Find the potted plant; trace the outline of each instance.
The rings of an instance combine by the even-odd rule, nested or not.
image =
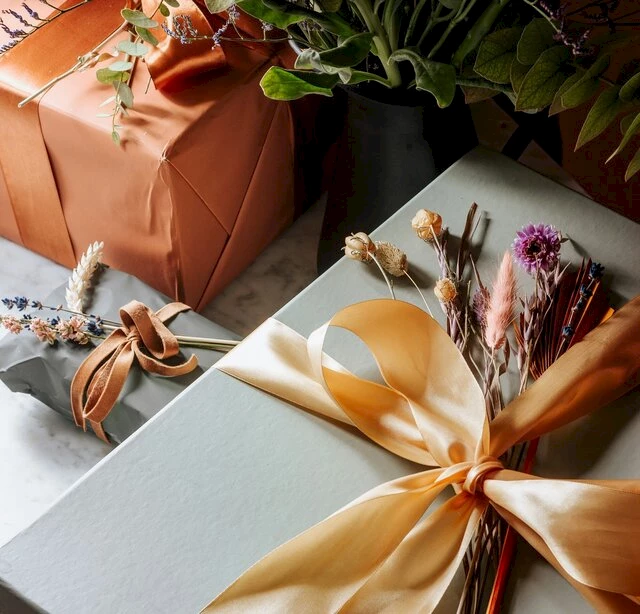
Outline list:
[[[225,11],[233,4],[271,26],[285,30],[299,51],[294,68],[272,67],[260,82],[265,94],[272,99],[291,100],[311,94],[330,96],[337,92],[346,92],[346,115],[337,153],[336,172],[329,186],[329,199],[320,252],[334,252],[325,263],[338,257],[330,245],[338,246],[347,231],[373,228],[474,143],[473,127],[457,92],[461,88],[468,103],[504,93],[517,111],[536,113],[548,108],[552,114],[587,103],[592,106],[576,142],[578,148],[596,137],[623,112],[628,113],[622,124],[623,136],[615,156],[640,128],[637,65],[618,72],[614,80],[607,73],[615,50],[636,36],[632,15],[640,19],[640,10],[619,0],[577,1],[525,0],[279,0],[205,0],[211,12]],[[627,177],[640,170],[640,153],[630,162]],[[596,26],[605,26],[605,33],[597,32]]]

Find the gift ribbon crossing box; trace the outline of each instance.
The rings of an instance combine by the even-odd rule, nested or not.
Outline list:
[[[390,453],[346,427],[301,410],[213,369],[177,398],[81,480],[48,512],[0,551],[0,580],[6,604],[11,598],[54,614],[79,613],[199,612],[218,593],[263,556],[379,484],[423,469]],[[412,272],[425,289],[440,276],[433,251],[416,237],[409,223],[418,208],[438,209],[454,235],[460,235],[470,203],[475,201],[485,214],[483,247],[479,251],[478,266],[485,279],[491,277],[517,230],[531,221],[553,224],[571,238],[563,247],[564,259],[576,262],[585,252],[607,265],[614,308],[640,293],[640,280],[635,269],[640,256],[640,226],[498,155],[478,149],[453,166],[371,235],[376,239],[392,241],[406,251]],[[602,410],[542,438],[534,474],[541,477],[632,479],[640,474],[640,418],[637,411],[640,395],[637,390]],[[348,304],[385,296],[386,286],[374,269],[344,259],[276,314],[275,318],[306,337]],[[580,595],[524,542],[519,543],[503,611],[526,614],[592,611]],[[366,352],[339,335],[330,337],[326,352],[359,375],[370,375]],[[438,614],[455,613],[462,583],[454,582],[437,608]],[[396,285],[397,298],[420,305],[414,288],[400,281]]]
[[[276,235],[291,222],[294,212],[294,122],[289,105],[266,99],[258,84],[268,67],[283,62],[283,47],[229,43],[212,50],[210,41],[185,46],[156,29],[161,42],[145,62],[137,62],[131,84],[136,104],[127,117],[119,118],[122,147],[111,142],[112,119],[96,116],[111,108],[99,106],[114,90],[97,82],[94,67],[72,75],[20,110],[16,104],[69,67],[123,24],[120,10],[128,4],[125,0],[100,0],[80,6],[38,30],[26,40],[0,56],[0,234],[71,268],[80,254],[95,240],[105,241],[105,263],[132,274],[175,299],[199,309],[245,268]],[[220,17],[209,15],[203,5],[186,0],[173,12],[189,14],[200,33],[220,27]],[[250,38],[256,25],[243,15],[239,26]],[[10,0],[6,8],[22,11],[20,0]],[[37,3],[34,8],[44,14],[47,5]],[[2,19],[14,26],[10,14]]]

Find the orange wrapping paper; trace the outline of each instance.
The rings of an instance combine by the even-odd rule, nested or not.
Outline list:
[[[75,258],[94,240],[105,241],[105,263],[140,277],[155,288],[200,309],[253,260],[293,218],[294,170],[294,142],[293,123],[289,106],[265,99],[258,84],[267,67],[280,62],[278,56],[232,43],[225,45],[226,66],[181,84],[179,91],[163,94],[150,85],[146,64],[138,63],[132,83],[137,105],[128,118],[121,120],[122,149],[111,143],[111,119],[96,117],[100,103],[113,92],[96,81],[93,70],[75,74],[52,88],[37,106],[41,130]],[[0,179],[0,234],[15,242],[23,243],[5,178],[6,169]],[[12,54],[32,43],[26,40],[0,60],[0,91],[8,92],[11,71],[6,68]],[[29,247],[69,265],[68,259],[47,252],[47,246],[31,243]],[[7,168],[12,144],[0,152],[0,165]],[[41,221],[45,229],[51,222],[44,207]],[[0,96],[0,106],[12,97]],[[18,7],[20,2],[10,0],[9,7]],[[90,49],[78,49],[79,56]],[[68,14],[79,14],[83,7]],[[46,27],[37,36],[46,35]]]

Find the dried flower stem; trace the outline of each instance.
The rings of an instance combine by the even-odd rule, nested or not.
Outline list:
[[[418,292],[421,297],[430,316],[433,317],[433,314],[427,302],[425,297],[419,287],[415,281],[409,274],[407,271],[404,271],[404,274],[410,281],[414,286]]]
[[[370,256],[375,263],[378,267],[387,285],[392,298],[392,299],[396,299],[392,284],[384,269],[376,257],[372,252]]]

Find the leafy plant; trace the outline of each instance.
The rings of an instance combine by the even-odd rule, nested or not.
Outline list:
[[[590,109],[576,143],[576,149],[601,135],[622,114],[621,141],[608,160],[619,154],[640,131],[640,73],[638,66],[613,81],[606,75],[616,46],[639,38],[632,16],[640,17],[640,8],[622,15],[617,0],[586,0],[569,11],[567,2],[559,2],[560,8],[551,8],[551,0],[326,0],[206,0],[211,12],[226,10],[234,3],[246,12],[282,30],[302,48],[294,69],[270,68],[261,83],[267,97],[286,101],[312,94],[330,96],[335,85],[355,85],[368,80],[388,89],[415,89],[431,92],[440,108],[452,103],[457,86],[462,88],[468,103],[506,93],[517,110],[533,113],[549,109],[550,115],[586,104]],[[626,179],[640,170],[640,150],[628,167]],[[609,33],[598,38],[591,33],[596,26],[606,26]]]

